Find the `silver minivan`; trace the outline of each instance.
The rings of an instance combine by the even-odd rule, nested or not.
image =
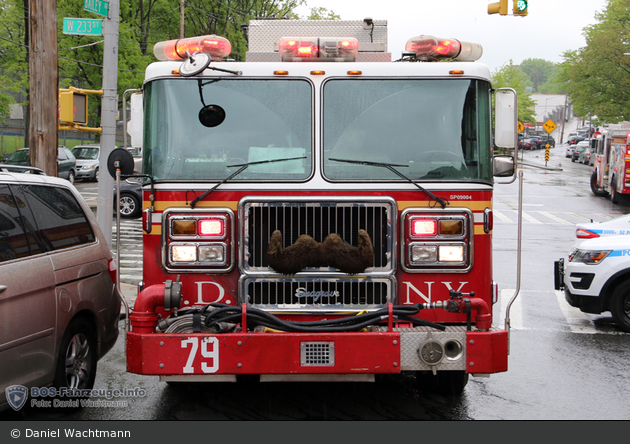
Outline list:
[[[111,349],[117,340],[121,303],[115,284],[115,267],[111,252],[92,212],[72,184],[67,181],[48,176],[0,172],[0,411],[14,405],[13,400],[7,400],[6,393],[15,388],[51,387],[77,389],[92,389],[95,378],[97,361]]]

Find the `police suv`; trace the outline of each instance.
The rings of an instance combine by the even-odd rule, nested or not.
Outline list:
[[[576,248],[568,257],[568,262],[563,258],[554,262],[554,284],[556,290],[564,290],[566,299],[568,303],[586,313],[599,314],[603,312],[610,311],[614,320],[623,331],[630,332],[630,236],[624,235],[613,235],[586,239],[579,243]]]

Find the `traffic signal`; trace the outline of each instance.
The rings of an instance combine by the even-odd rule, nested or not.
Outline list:
[[[501,15],[507,15],[508,13],[508,0],[501,0],[498,2],[492,3],[488,5],[488,14],[493,14],[498,13]]]
[[[87,117],[88,101],[87,94],[85,93],[73,91],[59,91],[59,121],[63,123],[70,124],[83,125],[87,124]]]
[[[527,16],[528,14],[528,1],[526,0],[513,0],[513,14],[516,16]]]

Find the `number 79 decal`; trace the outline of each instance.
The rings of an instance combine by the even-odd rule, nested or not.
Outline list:
[[[219,340],[215,337],[207,337],[201,339],[201,344],[199,344],[199,337],[190,337],[181,342],[182,348],[187,348],[189,344],[191,348],[186,364],[183,369],[183,373],[190,374],[195,372],[194,363],[198,350],[201,356],[201,371],[204,373],[214,373],[218,371],[219,367]],[[210,365],[207,361],[203,360],[204,358],[210,360]]]

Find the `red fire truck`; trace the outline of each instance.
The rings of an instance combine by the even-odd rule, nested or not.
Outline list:
[[[610,196],[612,203],[618,203],[620,198],[630,194],[630,123],[625,122],[620,124],[614,124],[594,134],[594,138],[591,145],[595,156],[593,171],[591,177],[591,191],[597,196]]]
[[[517,178],[515,155],[496,155],[495,147],[516,148],[516,97],[512,89],[493,90],[488,68],[476,61],[483,51],[479,44],[427,36],[410,38],[401,59],[394,61],[386,50],[386,22],[368,19],[361,21],[251,21],[249,27],[249,51],[245,62],[223,60],[231,53],[230,41],[214,35],[156,43],[154,53],[160,61],[149,65],[141,92],[134,92],[144,103],[131,117],[129,133],[134,135],[142,124],[143,174],[143,277],[126,332],[128,372],[159,376],[162,381],[237,381],[241,375],[258,375],[261,381],[374,381],[379,374],[412,375],[421,383],[452,392],[462,392],[470,375],[484,376],[508,370],[508,329],[493,325],[493,307],[499,292],[492,273],[493,187],[497,176],[512,184]]]

